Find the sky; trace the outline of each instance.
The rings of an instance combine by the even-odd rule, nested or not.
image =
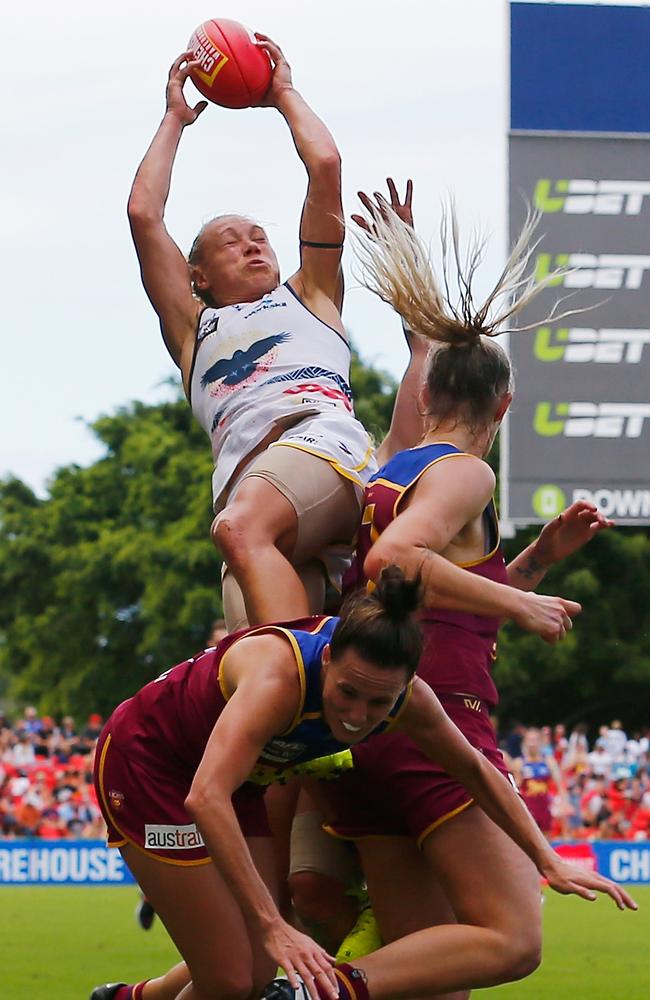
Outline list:
[[[3,16],[0,67],[3,120],[0,250],[3,281],[0,476],[15,475],[45,496],[49,478],[60,465],[92,463],[103,452],[86,424],[136,399],[154,402],[170,394],[165,382],[177,372],[163,347],[156,318],[142,290],[126,217],[126,199],[135,170],[163,114],[166,72],[196,26],[210,17],[230,17],[271,36],[283,49],[292,68],[294,84],[333,131],[343,158],[344,204],[347,216],[357,209],[357,190],[383,190],[390,174],[402,189],[407,177],[413,177],[416,226],[427,242],[436,238],[442,200],[452,192],[466,234],[476,225],[492,236],[478,288],[487,291],[504,258],[506,236],[508,33],[506,0],[332,0],[322,7],[297,0],[244,0],[222,7],[192,0],[172,4],[164,0],[115,1],[107,7],[67,0],[55,4],[34,0],[29,6],[16,3]],[[182,137],[166,213],[167,228],[185,253],[203,222],[222,211],[248,214],[263,222],[280,260],[284,279],[296,270],[298,221],[307,182],[284,122],[273,108],[232,111],[211,106]],[[399,377],[407,360],[399,323],[390,310],[358,285],[349,247],[345,255],[347,286],[344,320],[363,358]],[[200,96],[187,84],[188,98],[193,104]]]

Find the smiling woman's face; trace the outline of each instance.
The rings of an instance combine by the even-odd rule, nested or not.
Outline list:
[[[407,684],[407,672],[405,667],[383,668],[363,658],[351,647],[346,648],[338,659],[332,661],[328,645],[323,652],[322,669],[322,696],[324,720],[337,740],[344,743],[355,744],[363,739],[386,718]]]

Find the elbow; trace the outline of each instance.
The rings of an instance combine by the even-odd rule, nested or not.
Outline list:
[[[162,217],[160,212],[155,210],[146,194],[134,186],[129,197],[127,204],[127,215],[132,228],[144,228],[161,222]]]
[[[364,561],[363,570],[366,579],[376,582],[385,567],[394,565],[402,569],[406,576],[410,575],[409,570],[409,560],[405,551],[396,545],[386,546],[376,543],[369,552]]]
[[[341,156],[336,146],[332,146],[325,149],[319,149],[313,159],[309,169],[310,175],[329,179],[340,180],[341,174]]]
[[[365,558],[363,565],[363,574],[368,581],[376,582],[382,570],[387,563],[375,552],[374,546]]]
[[[188,794],[184,801],[184,806],[189,816],[199,825],[202,818],[207,812],[210,805],[214,805],[215,797],[215,790],[211,789],[209,794],[206,786],[195,781],[192,785]]]
[[[192,819],[196,821],[201,812],[200,798],[192,788],[184,801],[184,807],[187,813]]]

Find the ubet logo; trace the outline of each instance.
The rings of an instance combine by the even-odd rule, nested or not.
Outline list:
[[[535,277],[538,282],[544,280],[555,268],[568,268],[570,272],[551,279],[549,286],[562,285],[567,288],[628,289],[640,289],[645,272],[650,269],[650,256],[633,254],[611,254],[561,253],[554,255],[542,253],[536,258]]]
[[[535,208],[540,212],[549,213],[610,215],[638,215],[641,211],[644,197],[650,194],[650,182],[644,181],[601,180],[577,179],[552,181],[543,177],[536,182],[533,198]]]
[[[565,437],[625,438],[637,438],[641,436],[645,419],[650,418],[650,404],[621,403],[565,402],[556,403],[540,402],[536,407],[534,419],[534,429],[537,434],[546,437],[561,435]]]
[[[553,328],[546,326],[536,330],[534,346],[535,357],[542,362],[593,363],[615,364],[623,362],[630,364],[637,364],[641,361],[644,345],[650,344],[650,329],[631,329]]]
[[[577,488],[572,491],[571,503],[581,500],[594,503],[606,517],[650,518],[650,490],[622,488],[623,489],[599,488],[593,489]],[[565,492],[554,484],[544,484],[536,489],[532,495],[531,502],[534,513],[541,518],[548,519],[555,517],[566,508],[567,502]]]

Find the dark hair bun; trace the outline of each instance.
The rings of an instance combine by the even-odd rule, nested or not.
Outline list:
[[[420,602],[420,578],[419,574],[415,579],[407,579],[401,569],[393,564],[383,569],[377,582],[374,595],[383,607],[386,614],[390,619],[396,622],[407,619],[416,609]]]

